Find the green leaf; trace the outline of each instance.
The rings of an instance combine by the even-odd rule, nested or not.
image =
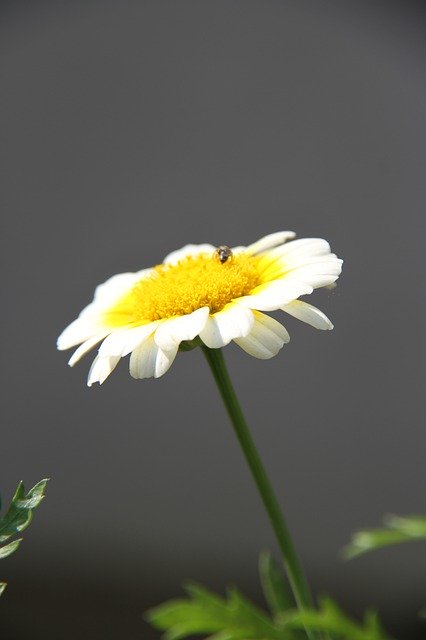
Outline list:
[[[23,531],[31,522],[33,509],[39,505],[44,496],[44,492],[48,481],[49,480],[45,479],[37,483],[26,495],[24,485],[20,482],[10,504],[9,508],[4,516],[0,518],[0,543],[4,543],[17,534]],[[9,542],[0,546],[0,559],[4,558],[12,554],[19,546],[23,539],[19,538]],[[0,596],[7,584],[0,582]]]
[[[0,548],[0,559],[4,558],[12,554],[19,546],[22,540],[23,539],[18,539],[8,544],[1,547]]]
[[[295,640],[306,637],[307,633],[329,634],[335,640],[393,640],[382,628],[375,612],[367,612],[362,623],[352,620],[329,598],[322,598],[318,609],[306,609],[302,611],[293,608],[277,614],[274,620],[235,589],[228,590],[226,599],[196,584],[190,584],[185,587],[188,597],[169,601],[147,612],[147,620],[157,629],[164,632],[164,640],[180,640],[194,635],[211,638],[209,640]],[[270,575],[271,560],[265,555],[262,559],[262,572]]]
[[[0,542],[4,542],[17,533],[21,532],[28,526],[31,521],[32,515],[32,510],[39,505],[44,496],[45,488],[48,480],[44,479],[38,483],[25,495],[24,483],[20,482],[14,495],[10,506],[4,517],[0,518]]]
[[[153,627],[164,632],[164,640],[180,640],[194,635],[208,637],[212,640],[295,640],[301,637],[306,638],[306,633],[313,632],[330,634],[334,640],[393,640],[382,628],[375,612],[367,612],[362,623],[357,622],[348,617],[331,598],[322,598],[318,609],[306,609],[301,611],[294,608],[277,614],[276,619],[272,621],[268,615],[253,604],[235,589],[228,590],[226,599],[198,585],[190,584],[186,588],[189,597],[169,601],[147,612],[146,617]]]
[[[293,629],[307,629],[314,631],[331,633],[337,640],[392,640],[382,628],[376,614],[372,612],[367,613],[362,624],[353,621],[329,598],[323,598],[320,602],[318,610],[311,609],[302,611],[294,611],[282,615],[281,619],[284,625]]]
[[[259,573],[264,596],[273,617],[275,618],[277,615],[295,607],[295,602],[288,583],[269,552],[265,551],[261,553],[259,561]]]
[[[426,516],[413,516],[407,517],[389,516],[384,519],[385,527],[380,529],[361,530],[353,534],[350,544],[342,550],[342,556],[349,559],[363,554],[370,551],[397,544],[419,540],[426,540]]]
[[[164,636],[165,640],[178,640],[194,635],[214,635],[215,640],[294,640],[295,636],[293,632],[272,621],[268,615],[248,600],[237,589],[230,589],[227,593],[227,598],[223,598],[196,584],[188,584],[185,589],[190,598],[172,600],[151,610],[147,614],[147,619],[155,628],[165,632]]]
[[[426,540],[426,516],[419,515],[415,515],[408,517],[393,516],[385,517],[385,522],[387,526],[393,529],[398,530],[402,533],[404,533],[409,537],[413,539],[421,539]]]

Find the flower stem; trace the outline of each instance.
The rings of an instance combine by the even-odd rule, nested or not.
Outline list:
[[[252,474],[275,533],[294,596],[299,609],[313,607],[312,597],[307,582],[300,564],[288,529],[272,487],[244,417],[227,370],[221,349],[212,349],[202,346],[203,350],[216,382],[244,454]]]

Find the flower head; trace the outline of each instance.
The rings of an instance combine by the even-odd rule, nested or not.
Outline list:
[[[79,345],[68,363],[72,366],[86,353],[102,341],[89,373],[88,385],[104,381],[124,356],[130,354],[130,373],[135,378],[160,377],[169,369],[181,344],[199,338],[208,348],[220,348],[233,341],[249,354],[262,359],[272,358],[289,340],[288,332],[280,323],[262,312],[279,309],[319,329],[330,329],[334,326],[320,310],[300,300],[300,296],[313,293],[313,289],[333,284],[341,272],[342,261],[332,254],[328,243],[320,238],[294,240],[294,232],[279,232],[267,236],[247,247],[215,247],[209,244],[189,245],[169,254],[160,265],[134,273],[117,274],[96,288],[93,300],[63,332],[58,339],[58,349],[63,350]]]

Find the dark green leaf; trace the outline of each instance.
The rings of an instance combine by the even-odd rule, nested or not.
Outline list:
[[[46,478],[38,483],[25,495],[24,483],[20,482],[11,502],[10,506],[6,513],[0,520],[0,543],[6,542],[15,535],[23,531],[29,524],[32,518],[32,510],[39,505],[44,496],[45,487],[48,481]],[[22,539],[20,538],[9,542],[0,546],[0,559],[4,558],[12,554],[19,546]],[[0,596],[7,584],[0,582]]]
[[[23,483],[20,483],[12,499],[11,505],[3,518],[0,518],[0,542],[4,542],[14,535],[23,531],[28,526],[31,521],[32,515],[32,510],[40,503],[44,496],[44,491],[48,480],[46,479],[36,484],[26,495]]]

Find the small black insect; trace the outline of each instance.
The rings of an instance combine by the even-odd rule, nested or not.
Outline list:
[[[219,246],[216,250],[216,254],[218,257],[221,263],[225,263],[233,254],[231,249],[227,246]]]

